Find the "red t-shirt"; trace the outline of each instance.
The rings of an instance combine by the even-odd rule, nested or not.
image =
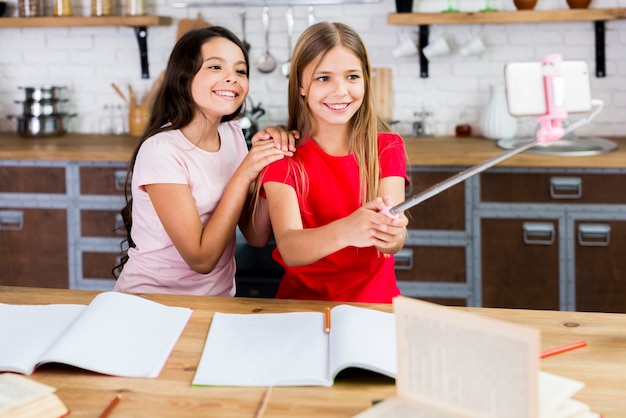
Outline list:
[[[347,247],[308,265],[293,267],[285,264],[277,248],[273,251],[273,258],[284,268],[285,273],[278,289],[276,298],[381,303],[391,303],[392,298],[400,294],[396,281],[394,256],[386,257],[374,247],[361,248]],[[301,163],[307,174],[308,193],[304,197],[300,187],[295,186],[301,182],[287,158],[275,162],[268,166],[262,176],[262,184],[272,181],[289,185],[296,190],[304,229],[322,226],[351,214],[361,206],[359,201],[360,189],[358,167],[354,154],[337,157],[326,154],[314,141],[309,139],[300,144],[295,156]],[[406,155],[402,138],[394,133],[378,133],[378,148],[381,178],[393,176],[403,177],[409,182],[406,172]]]

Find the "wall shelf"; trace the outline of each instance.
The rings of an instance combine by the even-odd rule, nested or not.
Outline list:
[[[421,51],[428,43],[429,25],[436,24],[442,25],[477,24],[503,24],[526,23],[569,22],[579,22],[583,21],[594,22],[596,58],[596,77],[606,77],[605,52],[605,22],[609,20],[626,19],[626,8],[608,8],[604,9],[574,9],[552,10],[530,10],[483,12],[431,13],[392,13],[388,15],[387,22],[392,25],[419,25],[420,67],[420,75],[423,79],[428,77],[428,61]]]
[[[94,27],[117,26],[124,26],[133,27],[138,44],[140,55],[141,72],[142,78],[146,79],[150,78],[149,74],[147,48],[147,26],[169,26],[172,21],[172,17],[158,16],[99,16],[89,17],[77,16],[59,17],[45,16],[43,17],[18,17],[0,18],[0,28],[40,28],[63,27]]]
[[[379,3],[383,0],[247,0],[231,1],[199,0],[197,1],[193,0],[186,2],[174,2],[171,6],[175,8],[213,7],[259,7],[290,6],[309,6],[330,5],[353,4],[366,4]]]

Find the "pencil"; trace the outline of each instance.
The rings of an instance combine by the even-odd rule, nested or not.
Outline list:
[[[110,403],[100,416],[100,418],[105,418],[109,416],[109,415],[119,402],[121,400],[121,396],[119,393]]]
[[[271,395],[272,388],[271,386],[266,389],[258,409],[255,415],[255,418],[261,418],[263,415],[268,403],[270,395]]]
[[[545,351],[540,354],[541,359],[568,351],[578,348],[583,347],[587,345],[587,342],[584,340],[581,341],[569,344],[559,347]]]
[[[330,309],[331,308],[327,307],[325,309],[325,333],[329,333],[330,331]]]

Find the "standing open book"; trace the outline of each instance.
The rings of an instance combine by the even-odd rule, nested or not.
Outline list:
[[[587,418],[598,417],[583,403],[569,399],[585,385],[576,380],[539,371],[539,330],[533,328],[404,297],[396,297],[393,302],[397,325],[398,347],[398,372],[396,380],[397,395],[378,404],[359,414],[354,418],[502,418]]]
[[[215,313],[196,374],[193,381],[194,385],[248,386],[331,386],[337,374],[346,368],[355,367],[372,371],[391,377],[396,376],[396,349],[395,322],[393,314],[345,305],[339,305],[330,310],[330,332],[325,333],[325,316],[323,312],[302,312],[271,314],[235,314]]]
[[[67,304],[33,305],[22,305],[0,304],[0,371],[10,371],[29,375],[39,366],[46,363],[61,363],[104,374],[128,377],[157,377],[191,315],[191,309],[166,306],[137,296],[115,292],[105,292],[97,295],[89,305]]]

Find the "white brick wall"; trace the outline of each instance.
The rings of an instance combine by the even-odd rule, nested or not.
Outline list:
[[[397,126],[398,132],[407,133],[416,112],[424,108],[434,113],[437,135],[452,134],[461,112],[466,112],[475,128],[482,108],[488,100],[489,84],[502,80],[502,69],[505,62],[536,60],[551,52],[560,52],[566,59],[587,61],[592,72],[591,83],[593,97],[604,101],[606,107],[593,123],[578,130],[578,134],[611,135],[626,135],[626,20],[606,22],[606,58],[607,78],[596,78],[593,22],[492,25],[435,25],[430,27],[431,36],[444,36],[455,48],[471,36],[481,36],[488,48],[481,56],[464,58],[455,49],[450,56],[434,59],[430,64],[430,78],[420,79],[417,57],[394,59],[390,53],[400,34],[417,32],[417,27],[387,25],[387,14],[395,10],[394,0],[383,0],[378,4],[359,5],[315,6],[317,20],[343,21],[358,30],[367,45],[373,65],[393,68],[393,95],[394,119],[401,121]],[[177,25],[181,18],[195,18],[199,11],[208,22],[225,26],[240,34],[241,28],[237,7],[172,8],[173,0],[148,0],[148,13],[174,17],[171,27],[148,27],[148,45],[151,80],[141,80],[138,48],[133,29],[126,27],[48,28],[0,28],[0,131],[16,130],[15,122],[7,119],[4,115],[21,113],[24,93],[17,87],[45,84],[69,87],[63,95],[69,99],[66,109],[79,115],[71,121],[70,129],[75,132],[97,132],[103,105],[123,103],[110,86],[112,81],[125,88],[130,83],[141,97],[164,68],[176,35]],[[250,98],[256,103],[260,101],[268,112],[261,124],[286,123],[286,80],[278,69],[267,75],[252,69]],[[285,7],[272,7],[271,12],[270,51],[280,63],[287,58]],[[247,40],[252,44],[251,57],[252,68],[264,49],[260,7],[247,8]],[[415,0],[415,10],[436,11],[447,8],[447,0]],[[296,6],[294,36],[298,36],[307,25],[307,6]],[[593,0],[591,8],[626,7],[626,0]],[[566,0],[539,0],[537,9],[567,8]],[[477,10],[484,6],[484,0],[457,0],[461,10]],[[88,15],[90,2],[74,0],[74,14]],[[492,0],[493,5],[502,10],[514,10],[513,0]],[[529,134],[533,127],[532,118],[520,120],[520,134]]]

